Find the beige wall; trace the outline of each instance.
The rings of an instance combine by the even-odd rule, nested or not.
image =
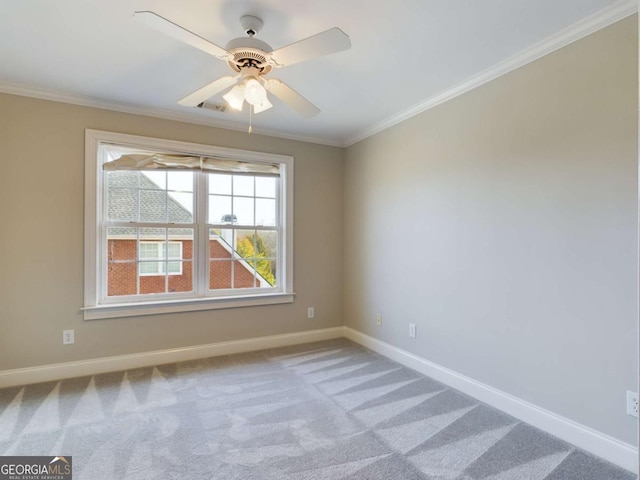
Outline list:
[[[0,248],[0,370],[171,348],[308,330],[342,325],[343,189],[343,153],[341,149],[120,113],[0,94],[0,144],[2,148],[2,168],[0,172],[0,226],[2,230]],[[84,128],[103,130],[295,156],[294,289],[297,295],[293,304],[106,320],[83,321],[80,311],[83,299]],[[76,329],[76,345],[63,346],[61,341],[62,329]],[[305,309],[315,305],[315,320],[308,320]]]
[[[496,80],[346,149],[345,207],[345,324],[479,381],[629,443],[636,444],[636,420],[625,414],[625,391],[637,388],[638,291],[637,184],[637,16],[633,16]],[[417,324],[417,339],[408,338],[410,321]],[[384,315],[381,328],[374,323],[377,311]]]

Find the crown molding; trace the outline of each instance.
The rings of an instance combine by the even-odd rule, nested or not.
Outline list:
[[[611,6],[592,15],[539,42],[485,70],[457,85],[428,98],[414,106],[377,123],[346,139],[338,140],[321,137],[292,134],[280,131],[260,128],[254,128],[254,134],[329,146],[345,148],[450,100],[570,44],[612,24],[638,12],[638,0],[620,0]],[[235,131],[246,131],[246,125],[217,119],[199,118],[189,114],[160,108],[121,104],[91,97],[21,85],[0,82],[0,93],[10,94],[119,112],[145,116]]]
[[[589,16],[576,23],[481,72],[461,83],[429,98],[414,106],[375,124],[346,140],[343,146],[348,147],[371,136],[452,99],[549,54],[557,50],[638,12],[638,0],[621,0],[612,5]]]
[[[236,131],[247,132],[247,125],[205,118],[198,118],[192,115],[160,108],[121,104],[86,96],[9,83],[0,82],[0,93],[22,96],[76,105],[156,118]],[[321,137],[297,135],[279,131],[260,128],[253,128],[253,134],[262,135],[297,141],[337,147],[344,147],[344,142],[336,141]]]

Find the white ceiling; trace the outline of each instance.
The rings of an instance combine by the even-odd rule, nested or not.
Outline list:
[[[351,36],[351,50],[277,70],[269,74],[286,82],[322,110],[319,116],[306,120],[275,100],[275,108],[254,116],[254,131],[336,145],[347,145],[430,105],[443,93],[468,81],[467,86],[524,62],[513,56],[528,50],[529,54],[517,58],[529,60],[562,43],[628,15],[635,7],[635,0],[621,0],[190,0],[0,0],[0,91],[52,98],[62,98],[75,103],[91,104],[243,130],[248,125],[248,111],[220,113],[177,105],[177,100],[230,71],[226,63],[133,21],[134,10],[151,10],[223,47],[231,39],[244,35],[237,19],[246,13],[261,17],[265,25],[257,37],[269,43],[274,49],[335,26]],[[220,94],[211,101],[224,103]],[[498,64],[498,70],[487,71]]]

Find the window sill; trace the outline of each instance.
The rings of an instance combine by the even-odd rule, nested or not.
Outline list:
[[[82,308],[85,320],[91,320],[160,314],[175,313],[232,308],[292,303],[295,295],[294,293],[271,293],[237,297],[223,297],[147,302],[119,304],[110,304],[86,307]]]

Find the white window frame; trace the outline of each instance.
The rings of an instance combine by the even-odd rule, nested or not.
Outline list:
[[[288,303],[292,303],[294,298],[293,283],[293,196],[294,160],[292,156],[226,148],[222,147],[88,129],[85,132],[85,237],[84,260],[84,305],[82,309],[85,320],[157,314]],[[255,289],[245,292],[240,289],[233,291],[199,293],[182,296],[176,295],[167,296],[157,295],[158,299],[125,299],[121,297],[115,301],[106,297],[106,251],[102,224],[104,172],[102,166],[106,159],[99,157],[101,144],[111,144],[136,149],[180,153],[200,156],[219,157],[255,163],[280,164],[280,172],[278,212],[281,226],[278,237],[278,286],[265,293]],[[208,242],[208,232],[202,227],[193,239],[197,242]],[[209,270],[201,267],[195,261],[194,267],[201,283]],[[203,194],[195,199],[195,209],[206,209],[206,200]]]
[[[147,244],[156,245],[158,248],[156,257],[147,257],[143,258],[141,247],[139,257],[140,262],[138,268],[138,272],[139,276],[155,276],[174,275],[182,275],[183,245],[181,241],[146,240],[140,240],[140,245]],[[170,245],[178,245],[180,252],[178,257],[171,257],[167,255],[166,260],[164,248]],[[159,272],[149,273],[142,272],[143,261],[146,263],[154,264],[158,266]],[[168,268],[168,263],[178,263],[179,269],[177,272],[166,272],[164,268]]]

